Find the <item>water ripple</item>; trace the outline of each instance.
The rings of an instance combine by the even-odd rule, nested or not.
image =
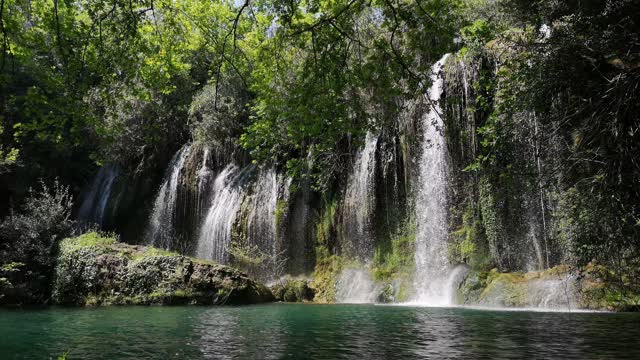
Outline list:
[[[307,305],[276,304],[263,306],[233,307],[122,307],[90,309],[0,310],[0,359],[48,359],[68,351],[70,359],[331,359],[446,358],[450,359],[545,358],[587,359],[592,358],[631,358],[640,352],[640,314],[511,312],[489,311],[461,308],[432,308],[361,305]]]

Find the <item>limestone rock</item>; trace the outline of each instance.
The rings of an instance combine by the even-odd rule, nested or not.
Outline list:
[[[53,303],[66,305],[185,304],[211,305],[234,304],[248,304],[272,301],[274,296],[267,287],[253,280],[240,271],[230,267],[202,261],[149,247],[127,245],[93,234],[86,234],[77,238],[62,240],[55,273],[52,298]]]

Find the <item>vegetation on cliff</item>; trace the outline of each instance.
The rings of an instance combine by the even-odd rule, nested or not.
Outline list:
[[[119,213],[108,226],[133,242],[141,239],[151,202],[167,164],[180,146],[191,140],[215,153],[216,166],[232,161],[272,166],[291,178],[289,203],[277,198],[277,232],[299,214],[289,213],[296,200],[309,207],[307,228],[288,237],[304,236],[287,255],[305,273],[315,269],[312,286],[317,299],[334,300],[336,276],[349,261],[341,244],[344,193],[355,155],[369,133],[380,136],[375,149],[375,206],[370,235],[376,238],[371,268],[377,281],[407,280],[411,270],[415,219],[410,215],[414,193],[416,151],[424,112],[433,106],[424,97],[431,84],[431,65],[445,53],[453,53],[446,65],[442,113],[450,165],[449,256],[452,263],[468,265],[478,273],[539,271],[567,264],[578,270],[594,264],[608,269],[607,283],[623,295],[640,293],[640,129],[638,92],[640,79],[638,1],[629,0],[566,1],[544,0],[315,0],[303,1],[259,0],[231,1],[83,0],[74,2],[34,0],[0,0],[0,206],[0,287],[19,297],[15,281],[50,284],[58,243],[73,231],[71,195],[78,196],[98,167],[108,164],[121,168],[122,176],[117,184]],[[112,243],[87,247],[88,257],[112,257],[118,267],[136,268],[136,261],[120,253]],[[255,249],[238,241],[234,250],[238,265],[257,269]],[[168,255],[150,260],[152,266],[170,272],[194,261]],[[176,284],[153,284],[163,295],[154,301],[146,290],[123,297],[147,296],[139,302],[161,302],[175,291],[187,291]],[[193,252],[193,245],[184,243],[195,231],[195,225],[179,233],[180,251]],[[196,165],[190,163],[189,197],[197,198]],[[70,302],[86,302],[88,294],[103,296],[94,283]],[[118,278],[114,287],[120,289],[126,281]],[[44,300],[43,294],[30,294],[30,298]]]

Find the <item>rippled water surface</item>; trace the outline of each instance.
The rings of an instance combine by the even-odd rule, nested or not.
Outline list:
[[[117,307],[90,309],[0,310],[0,359],[47,359],[68,352],[68,359],[139,359],[156,358],[223,359],[227,358],[290,359],[322,359],[345,358],[371,359],[444,358],[564,358],[587,359],[640,358],[640,314],[511,312],[491,311],[484,310],[361,305],[310,305],[274,304],[261,306],[235,307]]]

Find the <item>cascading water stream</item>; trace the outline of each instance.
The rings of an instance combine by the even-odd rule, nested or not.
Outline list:
[[[451,285],[449,280],[452,269],[447,257],[447,239],[448,235],[447,212],[447,178],[448,174],[446,148],[441,110],[439,103],[443,87],[442,69],[449,55],[447,54],[432,67],[432,84],[428,95],[431,106],[430,111],[423,117],[423,147],[419,165],[419,187],[416,204],[417,220],[417,233],[415,247],[415,257],[416,267],[414,284],[415,288],[415,296],[412,302],[432,306],[444,306],[452,304],[454,300],[450,289]]]
[[[270,280],[279,274],[276,267],[280,250],[278,246],[276,216],[278,201],[278,178],[275,169],[259,169],[252,165],[247,166],[241,169],[232,163],[226,167],[214,180],[209,202],[211,204],[200,229],[196,255],[201,258],[212,260],[221,263],[230,263],[228,251],[233,241],[240,240],[242,246],[248,246],[244,250],[261,259],[261,263],[251,264],[261,273],[253,275],[265,280]]]
[[[247,225],[247,243],[258,246],[269,258],[275,257],[278,252],[276,238],[276,210],[278,198],[278,184],[276,171],[274,169],[262,170],[255,181],[252,193],[250,205],[250,212]]]
[[[170,163],[169,170],[165,179],[156,198],[148,229],[148,238],[150,243],[155,246],[167,249],[171,247],[171,242],[173,237],[174,225],[174,217],[177,205],[177,198],[178,186],[181,172],[191,151],[191,143],[182,147],[174,156]]]
[[[228,263],[228,258],[227,250],[231,243],[232,228],[238,212],[240,208],[244,194],[243,181],[249,171],[248,169],[240,169],[235,164],[230,164],[219,174],[214,181],[211,193],[211,205],[208,211],[199,233],[196,255],[200,258],[211,260],[221,263]]]
[[[375,207],[374,185],[375,169],[375,155],[378,138],[368,131],[366,137],[365,144],[363,148],[356,157],[352,174],[349,177],[343,207],[344,221],[347,235],[349,240],[353,247],[353,253],[362,260],[368,261],[373,252],[374,240],[370,230],[371,217]]]
[[[119,173],[115,167],[109,166],[104,166],[98,172],[93,182],[90,190],[87,194],[79,210],[78,219],[85,224],[96,224],[104,227],[105,217],[105,213],[112,191],[113,184]]]

